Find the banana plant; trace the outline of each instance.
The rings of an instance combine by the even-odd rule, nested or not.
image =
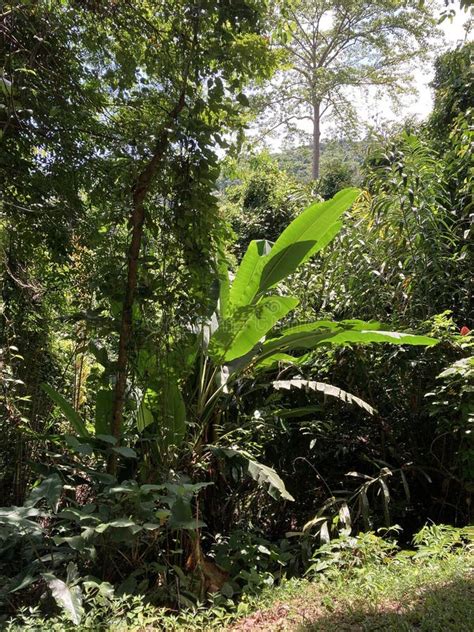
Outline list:
[[[193,332],[191,345],[185,349],[176,349],[159,365],[153,353],[145,349],[138,355],[145,387],[135,415],[137,432],[155,437],[155,453],[160,461],[170,461],[170,454],[178,454],[180,447],[194,463],[200,462],[209,450],[220,450],[219,454],[246,468],[249,474],[276,496],[291,499],[278,475],[242,450],[229,449],[219,442],[226,433],[226,415],[234,388],[244,377],[274,369],[280,363],[296,366],[307,360],[310,354],[323,345],[339,345],[383,343],[427,346],[434,345],[437,341],[429,337],[385,330],[381,324],[375,321],[347,320],[339,322],[322,320],[275,329],[282,319],[287,319],[298,304],[298,298],[286,295],[279,284],[333,240],[342,227],[342,216],[355,202],[360,193],[355,187],[341,191],[328,201],[313,203],[289,224],[273,244],[264,239],[251,241],[231,283],[226,267],[220,266],[220,290],[215,312],[210,320]],[[275,388],[308,388],[361,406],[370,412],[371,407],[357,398],[331,386],[294,380],[272,382]],[[87,431],[78,415],[51,393],[78,433],[84,436]],[[96,432],[107,435],[110,422],[101,413],[96,420]],[[174,361],[180,355],[181,363]]]
[[[161,389],[160,429],[166,447],[189,440],[195,462],[199,462],[207,451],[217,450],[219,454],[247,466],[248,474],[267,487],[272,495],[292,499],[277,474],[256,461],[245,451],[219,447],[219,442],[226,434],[226,415],[235,385],[241,383],[244,377],[273,369],[280,363],[297,366],[307,359],[309,354],[323,345],[342,345],[376,343],[430,346],[438,342],[429,337],[385,330],[381,324],[375,321],[347,320],[340,322],[324,320],[289,326],[277,331],[276,327],[282,319],[287,319],[298,304],[298,298],[286,295],[279,284],[333,240],[342,227],[342,215],[353,205],[360,193],[359,189],[347,188],[327,201],[313,203],[290,224],[273,244],[263,239],[251,242],[231,283],[227,270],[221,267],[219,300],[212,318],[196,333],[191,354],[193,370],[187,380],[168,374],[165,389]],[[301,380],[289,380],[284,383],[273,382],[275,388],[307,387],[361,406],[371,413],[372,408],[357,398],[328,385],[303,384]],[[156,417],[157,409],[149,411],[144,403],[140,414],[151,420]]]

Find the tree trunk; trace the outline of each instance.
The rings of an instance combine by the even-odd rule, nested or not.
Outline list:
[[[127,279],[122,309],[115,390],[112,419],[111,433],[119,442],[122,434],[123,414],[126,388],[129,348],[132,332],[132,313],[137,283],[139,258],[145,218],[145,200],[155,177],[159,170],[169,144],[169,127],[175,124],[177,119],[185,104],[185,89],[183,89],[176,105],[164,125],[157,142],[153,155],[143,170],[138,176],[133,188],[131,217],[129,221],[131,228],[131,239],[128,254],[128,262]],[[108,463],[108,472],[115,475],[117,462],[116,456],[113,452]]]
[[[319,178],[320,166],[320,102],[313,102],[313,131],[312,154],[312,179],[315,180]]]

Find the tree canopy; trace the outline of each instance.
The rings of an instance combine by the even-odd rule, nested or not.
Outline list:
[[[433,43],[436,22],[433,12],[433,3],[405,2],[382,1],[378,2],[354,1],[330,1],[296,0],[284,5],[285,24],[282,30],[282,47],[286,54],[284,67],[278,74],[274,83],[274,88],[269,97],[270,109],[278,120],[287,125],[300,121],[310,121],[312,129],[312,177],[317,180],[319,173],[321,122],[324,116],[331,116],[341,122],[353,115],[356,110],[353,99],[355,90],[375,86],[393,94],[410,85],[410,62],[426,55]]]

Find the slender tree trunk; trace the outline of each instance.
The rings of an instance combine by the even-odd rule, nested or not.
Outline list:
[[[315,180],[319,178],[320,166],[320,102],[313,102],[313,130],[312,153],[312,179]]]
[[[160,168],[169,145],[169,127],[175,124],[177,119],[185,104],[185,88],[183,88],[177,103],[163,127],[158,139],[153,155],[138,177],[133,187],[132,202],[132,208],[129,222],[131,229],[131,239],[128,254],[128,262],[127,279],[122,309],[115,389],[111,433],[119,442],[122,434],[123,416],[126,388],[129,349],[132,332],[132,312],[137,284],[139,259],[145,219],[145,200],[153,182]],[[116,471],[116,455],[112,453],[108,465],[108,472],[114,474]]]

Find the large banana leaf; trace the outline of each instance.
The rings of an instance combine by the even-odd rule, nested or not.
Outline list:
[[[268,333],[279,320],[296,307],[298,299],[291,297],[271,296],[263,299],[257,304],[238,308],[229,318],[222,321],[217,330],[212,336],[209,347],[209,354],[217,363],[230,362],[246,354]]]
[[[255,240],[250,243],[238,270],[229,294],[229,310],[248,305],[254,300],[255,296],[275,285],[297,269],[297,267],[328,244],[337,234],[343,225],[338,219],[349,208],[360,193],[358,189],[350,188],[337,193],[331,200],[313,203],[294,220],[283,232],[273,246],[266,240]]]
[[[362,399],[333,385],[316,381],[297,378],[294,379],[273,381],[273,387],[277,389],[282,389],[291,390],[291,388],[312,390],[316,392],[320,392],[327,396],[333,397],[350,404],[354,404],[365,410],[367,412],[372,415],[375,413],[375,409]]]
[[[380,324],[375,322],[351,321],[344,321],[340,323],[332,323],[328,321],[320,321],[296,327],[283,331],[280,337],[268,340],[264,343],[260,357],[262,360],[278,352],[284,352],[294,349],[313,349],[324,344],[334,345],[356,343],[362,344],[375,343],[387,343],[401,345],[408,345],[431,346],[437,344],[437,340],[426,336],[390,331],[384,331],[380,329]]]
[[[260,283],[261,274],[266,260],[265,256],[270,252],[271,247],[271,243],[266,240],[253,240],[250,243],[237,271],[236,275],[231,287],[229,295],[229,306],[230,310],[250,304],[258,290]]]
[[[341,191],[328,201],[315,203],[311,205],[294,220],[290,224],[282,233],[273,246],[269,254],[265,258],[265,263],[260,280],[259,291],[264,291],[273,286],[295,271],[298,266],[320,250],[336,235],[341,226],[339,219],[343,213],[349,209],[360,193],[359,189],[349,188]]]
[[[256,370],[264,370],[273,369],[278,364],[289,364],[291,365],[300,364],[309,358],[306,353],[304,356],[296,357],[292,356],[288,354],[275,352],[276,353],[266,356],[262,357],[259,355],[255,360],[255,366]]]

